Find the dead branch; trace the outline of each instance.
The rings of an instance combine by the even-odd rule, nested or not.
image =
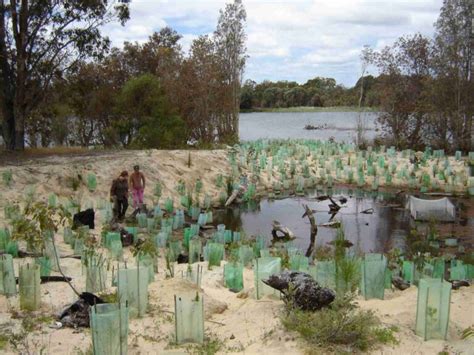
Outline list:
[[[273,221],[272,226],[272,236],[274,240],[274,241],[281,240],[290,240],[295,238],[295,237],[293,233],[290,229],[282,225],[277,221]],[[276,232],[279,232],[283,235],[279,236]]]
[[[304,213],[303,217],[307,215],[311,225],[310,236],[310,244],[307,250],[305,255],[306,257],[310,257],[313,253],[316,240],[317,232],[318,231],[314,215],[312,210],[306,205],[304,205],[305,211],[305,215]]]

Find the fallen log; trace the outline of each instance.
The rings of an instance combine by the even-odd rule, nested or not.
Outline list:
[[[308,274],[302,272],[292,271],[284,271],[279,275],[271,275],[268,279],[262,280],[263,283],[283,293],[285,303],[289,303],[294,307],[304,310],[315,311],[328,306],[333,302],[336,296],[335,292],[331,289],[322,287]]]

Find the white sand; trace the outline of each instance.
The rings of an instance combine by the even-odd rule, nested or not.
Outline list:
[[[122,152],[111,155],[72,158],[58,157],[36,160],[20,166],[0,166],[0,173],[7,169],[12,169],[14,182],[11,189],[5,189],[2,185],[0,204],[2,209],[5,200],[21,200],[27,186],[35,183],[40,198],[46,198],[53,191],[62,198],[82,195],[82,201],[96,201],[100,198],[107,198],[111,179],[125,168],[130,169],[136,163],[140,164],[149,181],[146,196],[147,201],[151,201],[151,188],[158,179],[164,184],[163,198],[174,197],[177,203],[175,187],[178,180],[183,179],[191,188],[199,176],[204,183],[204,192],[217,199],[218,190],[214,187],[217,174],[229,174],[225,151],[200,151],[191,153],[192,167],[187,168],[188,151],[151,151],[146,152]],[[223,342],[221,353],[232,352],[247,354],[299,354],[305,351],[296,334],[288,334],[282,329],[278,317],[282,309],[282,301],[268,297],[255,301],[253,294],[253,270],[245,269],[243,294],[249,295],[243,298],[224,288],[222,279],[223,267],[207,270],[207,263],[202,263],[204,269],[202,285],[206,314],[205,330],[206,335]],[[451,353],[474,354],[474,341],[460,341],[460,331],[474,324],[474,287],[452,291],[450,324],[448,341],[432,340],[425,342],[414,334],[417,289],[413,287],[405,291],[386,291],[386,300],[359,300],[360,307],[374,310],[385,325],[397,325],[400,329],[397,335],[401,343],[395,347],[387,347],[373,352],[379,354],[436,354],[447,347]],[[173,309],[174,294],[196,293],[196,286],[181,278],[181,271],[185,270],[185,265],[177,265],[175,278],[166,278],[164,260],[160,258],[159,269],[154,282],[149,285],[149,311],[145,318],[130,320],[129,354],[161,354],[186,352],[187,346],[177,348],[172,346],[174,330]],[[27,345],[29,353],[39,353],[41,349],[48,354],[72,354],[91,349],[90,329],[50,329],[47,324],[39,324],[38,329],[29,334],[21,346]],[[42,309],[40,313],[54,315],[76,297],[66,283],[49,283],[41,285]],[[7,299],[0,295],[0,333],[8,329],[18,333],[21,328],[21,319],[13,318],[18,308],[18,297]],[[78,173],[85,177],[90,170],[98,176],[98,190],[91,195],[83,185],[78,192],[73,192],[65,182],[67,176]],[[64,273],[73,278],[73,284],[80,290],[85,290],[85,277],[82,273],[80,260],[62,258],[61,263]],[[71,248],[62,242],[62,236],[57,234],[61,256],[71,254]],[[11,346],[3,353],[18,353]],[[127,250],[124,257],[129,261],[133,258]],[[2,212],[0,214],[0,227],[5,223]],[[15,260],[16,266],[29,260]],[[100,224],[96,229],[95,234],[100,233]]]

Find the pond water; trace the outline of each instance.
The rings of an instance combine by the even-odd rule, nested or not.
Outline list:
[[[319,139],[326,140],[332,137],[339,142],[353,142],[356,135],[356,125],[358,116],[358,112],[307,112],[287,113],[272,112],[268,113],[241,113],[239,126],[240,132],[240,139],[243,141],[250,141],[263,138],[274,139],[300,138],[303,139]],[[365,135],[369,139],[373,139],[376,135],[376,123],[377,113],[371,112],[367,112],[362,114],[363,119],[366,123],[368,128]],[[303,128],[307,125],[319,126],[323,125],[327,128],[315,130],[307,130]]]
[[[272,221],[276,220],[291,230],[296,235],[295,246],[305,251],[309,244],[310,224],[307,217],[302,218],[304,211],[304,205],[308,205],[313,211],[318,225],[330,222],[329,206],[330,200],[318,201],[314,197],[328,194],[333,196],[334,200],[338,201],[339,196],[347,197],[347,202],[343,204],[338,214],[334,216],[333,220],[340,220],[343,225],[346,239],[352,242],[356,250],[362,252],[387,252],[394,248],[404,249],[406,237],[410,226],[410,217],[408,212],[402,208],[395,208],[395,204],[402,206],[401,196],[391,192],[365,192],[358,189],[342,188],[329,191],[312,191],[303,197],[290,196],[276,200],[263,200],[252,205],[242,205],[224,210],[216,211],[216,222],[225,224],[227,229],[238,230],[244,230],[247,235],[264,235],[269,242],[271,238]],[[318,226],[317,246],[323,246],[336,238],[336,228]],[[360,212],[371,208],[375,209],[373,214],[364,214]]]

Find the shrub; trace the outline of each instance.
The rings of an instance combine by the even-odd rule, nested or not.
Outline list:
[[[380,322],[373,312],[359,309],[354,303],[355,295],[348,293],[343,297],[337,298],[333,304],[329,307],[316,312],[304,311],[292,307],[290,303],[286,305],[285,311],[281,318],[282,323],[287,330],[296,331],[308,345],[308,349],[310,353],[318,354],[329,351],[338,352],[346,351],[351,353],[359,351],[364,352],[375,348],[381,344],[398,343],[393,334],[396,330],[395,328],[386,328],[381,326]]]

